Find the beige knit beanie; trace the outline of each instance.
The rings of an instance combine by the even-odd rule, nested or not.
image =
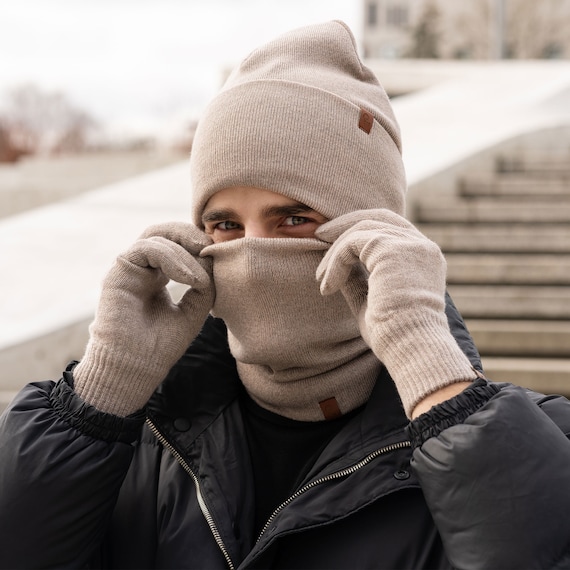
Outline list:
[[[199,123],[191,154],[191,173],[193,188],[193,222],[201,228],[201,214],[209,198],[220,189],[237,186],[252,186],[274,191],[307,205],[330,219],[358,209],[385,208],[404,215],[406,183],[401,154],[400,132],[387,95],[370,69],[360,61],[352,33],[343,22],[333,21],[299,29],[286,34],[252,52],[232,74],[221,91],[209,105]]]

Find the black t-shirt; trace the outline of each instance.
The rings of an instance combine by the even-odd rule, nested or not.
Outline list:
[[[266,410],[253,401],[244,391],[241,402],[253,469],[256,502],[255,517],[255,530],[259,533],[275,509],[295,491],[316,460],[322,450],[333,437],[360,409],[355,410],[334,420],[311,422],[293,420]]]

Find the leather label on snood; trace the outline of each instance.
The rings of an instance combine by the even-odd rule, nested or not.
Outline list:
[[[372,114],[366,110],[361,108],[360,111],[359,121],[358,125],[360,129],[364,131],[366,134],[370,134],[371,130],[372,130],[373,124],[374,119]]]
[[[338,418],[342,416],[337,400],[333,397],[332,397],[322,401],[318,403],[326,420],[330,420]]]

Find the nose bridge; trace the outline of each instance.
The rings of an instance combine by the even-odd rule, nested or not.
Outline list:
[[[270,230],[267,224],[261,219],[251,218],[244,222],[244,233],[245,237],[272,237]]]

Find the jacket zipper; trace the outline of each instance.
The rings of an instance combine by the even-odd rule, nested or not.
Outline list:
[[[381,448],[373,452],[357,463],[349,467],[322,477],[312,481],[299,489],[285,501],[278,506],[273,512],[262,529],[257,539],[258,542],[279,513],[283,509],[294,500],[307,491],[323,483],[338,479],[343,478],[359,470],[379,456],[390,452],[405,448],[411,447],[411,441],[400,441]]]
[[[196,489],[198,504],[214,538],[223,555],[230,570],[235,568],[227,550],[214,520],[203,498],[198,478],[179,452],[171,445],[149,418],[147,418],[146,422],[150,430],[162,445],[170,452],[192,479]]]
[[[276,508],[265,524],[257,539],[258,542],[276,517],[287,505],[307,491],[323,483],[345,477],[359,470],[379,456],[400,449],[411,447],[410,441],[401,441],[381,448],[373,452],[357,463],[349,467],[312,481],[299,489],[285,501]],[[203,498],[198,478],[182,456],[168,441],[148,417],[146,421],[149,428],[158,440],[174,457],[193,480],[196,490],[198,503],[212,534],[228,565],[231,570],[235,568],[227,550],[214,520]]]

